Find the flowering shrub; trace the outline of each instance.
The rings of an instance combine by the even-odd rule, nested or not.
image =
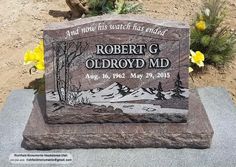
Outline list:
[[[227,26],[223,26],[222,23],[225,17],[224,9],[225,3],[221,0],[207,0],[204,4],[202,9],[195,19],[193,27],[191,31],[191,49],[194,51],[200,51],[205,57],[205,64],[212,64],[217,66],[224,65],[229,62],[233,59],[235,50],[234,47],[236,43],[236,39],[235,34],[232,34]],[[199,58],[203,56],[198,52],[196,54]],[[193,58],[193,52],[191,54]]]
[[[33,69],[39,70],[43,70],[45,69],[44,60],[44,52],[43,41],[39,41],[41,42],[33,49],[35,50],[27,50],[24,56],[24,64],[31,64],[35,65],[31,68],[30,72]]]

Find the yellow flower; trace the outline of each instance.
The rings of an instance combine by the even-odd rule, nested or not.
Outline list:
[[[195,51],[190,50],[191,56],[191,62],[196,64],[200,67],[203,67],[204,66],[204,62],[202,62],[206,59],[205,58],[204,54],[199,51],[193,52]]]
[[[29,50],[25,53],[24,58],[24,64],[28,64],[34,62],[35,60],[35,54],[31,51]]]
[[[189,67],[189,73],[193,72],[193,68],[191,67]]]
[[[205,21],[201,21],[203,20],[196,22],[196,24],[195,25],[198,30],[203,31],[206,29],[206,25]]]
[[[28,50],[25,54],[24,57],[24,64],[34,63],[35,67],[39,70],[43,70],[45,69],[44,62],[44,52],[43,41],[39,41],[41,42],[35,47],[33,51]]]
[[[39,45],[35,47],[34,52],[36,55],[36,60],[40,61],[44,59],[44,51],[43,44],[41,41]]]
[[[43,51],[39,50],[41,49],[35,48],[34,51],[36,61],[43,61],[44,59],[44,55]]]
[[[43,51],[41,47],[39,46],[38,46],[34,48],[34,53],[41,54],[43,54]]]
[[[45,68],[44,62],[37,62],[35,66],[38,70],[44,70]]]

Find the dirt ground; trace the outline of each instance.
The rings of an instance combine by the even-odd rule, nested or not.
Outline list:
[[[43,74],[43,72],[38,72],[30,75],[28,71],[30,67],[23,65],[23,55],[27,49],[32,49],[38,42],[42,36],[42,30],[45,24],[53,22],[59,22],[64,20],[63,13],[69,10],[64,0],[0,0],[0,53],[0,108],[1,108],[10,92],[15,89],[21,89],[28,86],[30,82],[36,78],[40,78]],[[191,20],[201,5],[201,0],[143,0],[144,4],[145,15],[160,19],[167,19],[185,21],[191,23]],[[191,87],[219,86],[224,87],[231,93],[233,99],[236,103],[236,58],[228,67],[222,70],[218,70],[208,65],[206,72],[193,76],[194,82],[190,79],[190,83]],[[232,29],[236,29],[236,0],[228,0],[227,4],[228,10],[228,16],[225,24],[231,25]],[[54,10],[53,16],[49,14],[49,10]],[[56,11],[63,11],[61,12],[54,12]]]

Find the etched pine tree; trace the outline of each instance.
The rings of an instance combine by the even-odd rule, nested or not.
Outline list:
[[[175,83],[175,89],[173,90],[174,94],[173,93],[172,97],[177,98],[185,98],[185,97],[181,95],[184,91],[180,89],[183,89],[182,84],[182,82],[180,78],[180,74],[178,72],[177,77]]]
[[[158,91],[156,95],[158,97],[154,99],[158,100],[166,100],[165,95],[161,92],[163,92],[162,85],[162,84],[163,83],[159,82],[157,91]]]

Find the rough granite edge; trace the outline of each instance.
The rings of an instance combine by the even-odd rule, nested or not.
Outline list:
[[[213,135],[213,130],[203,106],[201,102],[194,105],[195,101],[200,102],[200,98],[196,93],[192,93],[193,106],[198,110],[194,110],[189,115],[188,123],[133,123],[127,124],[123,123],[119,124],[118,123],[100,124],[68,124],[52,125],[46,124],[40,111],[34,108],[32,112],[23,134],[23,138],[22,147],[30,150],[35,149],[43,150],[48,149],[61,149],[84,148],[145,148],[149,147],[158,148],[191,148],[204,149],[210,147]]]

